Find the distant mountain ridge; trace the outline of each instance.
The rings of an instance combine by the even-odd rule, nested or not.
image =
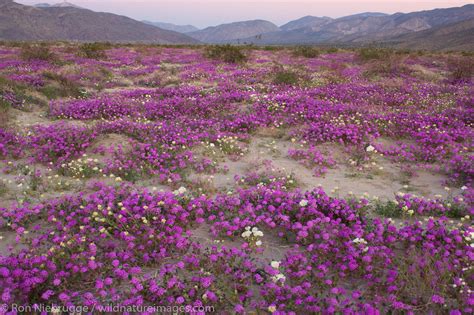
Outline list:
[[[320,27],[329,23],[334,19],[327,17],[306,16],[299,19],[291,21],[281,26],[280,29],[284,31],[290,31],[299,29],[312,28]]]
[[[422,31],[402,35],[391,38],[382,43],[400,48],[438,50],[449,50],[453,49],[460,50],[474,50],[474,19],[469,19],[463,21],[454,23],[447,25],[438,26]]]
[[[362,13],[335,19],[314,17],[308,16],[288,23],[280,27],[279,31],[265,33],[258,37],[252,36],[239,41],[243,42],[263,45],[274,44],[335,44],[358,45],[377,42],[392,43],[404,38],[411,38],[409,34],[437,29],[456,23],[474,19],[474,5],[466,5],[462,7],[429,10],[409,13],[399,13],[388,15],[381,13]],[[441,43],[441,45],[431,45],[445,49],[457,49],[458,46],[450,47]],[[432,32],[424,32],[424,36],[430,36]],[[469,45],[463,45],[463,47],[469,46],[474,48],[474,42]],[[424,38],[425,43],[429,38]],[[412,47],[416,48],[415,42]],[[467,33],[463,31],[464,36]]]
[[[144,20],[143,23],[151,25],[158,27],[162,29],[169,30],[181,33],[187,33],[196,31],[200,30],[198,28],[192,25],[178,25],[170,23],[158,22],[152,22]]]
[[[109,13],[96,12],[62,3],[58,6],[38,7],[22,5],[9,0],[0,0],[0,39],[9,40],[66,40],[89,41],[136,42],[144,42],[170,44],[187,44],[198,43],[198,41],[186,35],[145,24],[127,17]]]
[[[15,40],[63,40],[96,41],[145,42],[176,44],[208,43],[214,44],[299,45],[331,45],[356,46],[376,44],[417,49],[421,48],[445,50],[474,50],[474,42],[473,38],[474,4],[451,8],[428,10],[416,12],[388,14],[376,12],[366,12],[338,18],[307,16],[288,22],[280,27],[266,20],[254,20],[234,22],[209,27],[200,30],[191,25],[177,25],[170,23],[137,21],[127,17],[109,13],[96,12],[81,8],[70,2],[64,1],[56,4],[40,3],[34,6],[27,6],[16,3],[11,0],[0,0],[0,39]]]
[[[206,28],[198,31],[187,33],[190,36],[200,41],[208,43],[222,43],[238,41],[241,39],[253,36],[259,36],[259,35],[280,30],[277,25],[265,20],[249,20],[251,21],[246,21],[223,24],[216,26]]]
[[[83,8],[72,3],[66,1],[62,1],[64,2],[54,4],[44,3],[35,4],[34,7],[42,8],[57,7],[68,7]]]

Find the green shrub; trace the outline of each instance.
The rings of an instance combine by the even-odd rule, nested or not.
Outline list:
[[[281,46],[265,46],[261,48],[265,51],[279,51],[283,49]]]
[[[293,55],[299,57],[311,58],[315,58],[319,56],[320,55],[320,51],[314,47],[308,46],[300,46],[293,49]]]
[[[247,59],[246,55],[243,53],[243,49],[240,47],[227,44],[228,45],[216,45],[207,47],[205,53],[206,57],[212,59],[216,60],[220,60],[229,63],[241,63],[246,61]]]
[[[80,97],[84,94],[79,85],[65,77],[59,74],[51,72],[44,72],[43,75],[46,79],[53,81],[53,84],[47,85],[41,88],[40,92],[50,99],[54,99],[62,97]]]
[[[385,49],[370,47],[364,47],[359,50],[357,56],[359,60],[364,61],[378,60],[386,58],[388,58],[391,54],[389,50]]]
[[[329,53],[335,53],[339,51],[340,50],[336,47],[330,47],[325,49],[325,53],[331,54]]]
[[[79,48],[79,55],[90,59],[101,59],[106,58],[105,50],[111,45],[106,43],[100,43],[96,42],[94,43],[86,43],[82,44]]]
[[[274,83],[280,85],[296,85],[298,82],[298,76],[295,72],[286,70],[282,70],[284,71],[278,71],[275,75],[273,82]]]
[[[393,201],[388,201],[384,202],[378,201],[375,205],[375,210],[376,214],[381,215],[379,216],[394,218],[398,218],[402,217],[403,213],[398,204]]]
[[[56,57],[54,53],[50,51],[49,47],[48,47],[44,45],[26,45],[22,47],[21,53],[20,55],[22,59],[29,61],[34,60],[55,61]]]

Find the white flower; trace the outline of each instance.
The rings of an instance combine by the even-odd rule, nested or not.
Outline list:
[[[280,265],[280,261],[272,261],[271,263],[271,267],[275,269],[278,269]]]
[[[462,189],[463,191],[468,189],[468,187],[464,185],[464,186],[461,187],[461,191]]]
[[[257,240],[255,244],[257,245],[255,246],[261,246],[262,245],[262,241],[258,240],[258,242]]]
[[[276,312],[276,306],[272,305],[268,306],[268,310],[271,314],[272,313]]]
[[[283,283],[286,279],[285,275],[284,275],[280,273],[281,274],[278,274],[273,277],[272,278],[273,282],[277,282],[281,280],[282,280]]]
[[[185,193],[186,193],[187,189],[186,188],[181,186],[179,189],[174,191],[173,194],[176,195],[181,195]]]
[[[300,201],[299,204],[301,207],[304,207],[308,205],[308,201],[304,199]]]
[[[376,149],[371,145],[370,145],[366,147],[366,152],[372,152]]]
[[[361,238],[356,238],[351,242],[358,244],[367,244],[367,241],[365,239]]]
[[[257,232],[253,232],[254,236],[258,237],[262,237],[264,235],[262,231],[255,231]]]
[[[250,237],[252,233],[250,231],[246,231],[242,233],[242,237],[245,238],[246,238]]]

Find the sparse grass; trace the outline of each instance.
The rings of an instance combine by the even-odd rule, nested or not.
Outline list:
[[[213,182],[213,176],[208,176],[210,175],[204,176],[202,175],[192,180],[187,181],[186,183],[190,190],[198,196],[203,195],[201,194],[211,195],[217,193],[218,191]]]
[[[0,197],[4,196],[7,193],[8,189],[6,185],[2,182],[0,182]]]
[[[238,46],[228,45],[218,45],[210,46],[206,48],[205,53],[206,57],[211,59],[223,61],[227,63],[242,63],[246,61],[248,57],[244,53],[242,48]]]

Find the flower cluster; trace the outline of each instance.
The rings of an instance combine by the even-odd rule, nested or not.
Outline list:
[[[202,47],[173,47],[141,45],[104,45],[103,58],[88,58],[76,45],[47,45],[59,61],[19,60],[20,47],[0,46],[0,76],[21,87],[21,93],[7,89],[0,91],[0,102],[6,104],[0,131],[0,304],[36,304],[65,306],[152,305],[195,307],[212,306],[217,313],[329,314],[428,313],[473,314],[473,275],[474,239],[473,218],[472,83],[466,80],[448,80],[449,68],[446,55],[406,55],[389,71],[382,65],[359,63],[354,50],[326,51],[313,58],[298,58],[290,48],[267,50],[248,48],[246,64],[227,64],[207,58]],[[275,84],[275,73],[282,67],[301,76],[293,85]],[[348,182],[358,192],[368,186],[379,199],[358,198],[344,190]],[[315,184],[342,184],[329,195]],[[49,98],[48,106],[39,106]]]
[[[328,167],[336,166],[336,162],[330,157],[325,157],[318,149],[314,147],[310,147],[310,148],[306,150],[298,149],[290,149],[288,152],[288,156],[289,156],[305,166],[313,170],[313,171],[316,176],[320,176],[324,175],[327,171]]]
[[[29,139],[29,144],[33,152],[32,156],[32,160],[36,162],[51,163],[59,167],[64,163],[84,154],[86,149],[89,147],[96,136],[96,132],[85,127],[80,127],[63,123],[59,123],[48,126],[41,125],[35,126],[32,132],[33,134]]]

